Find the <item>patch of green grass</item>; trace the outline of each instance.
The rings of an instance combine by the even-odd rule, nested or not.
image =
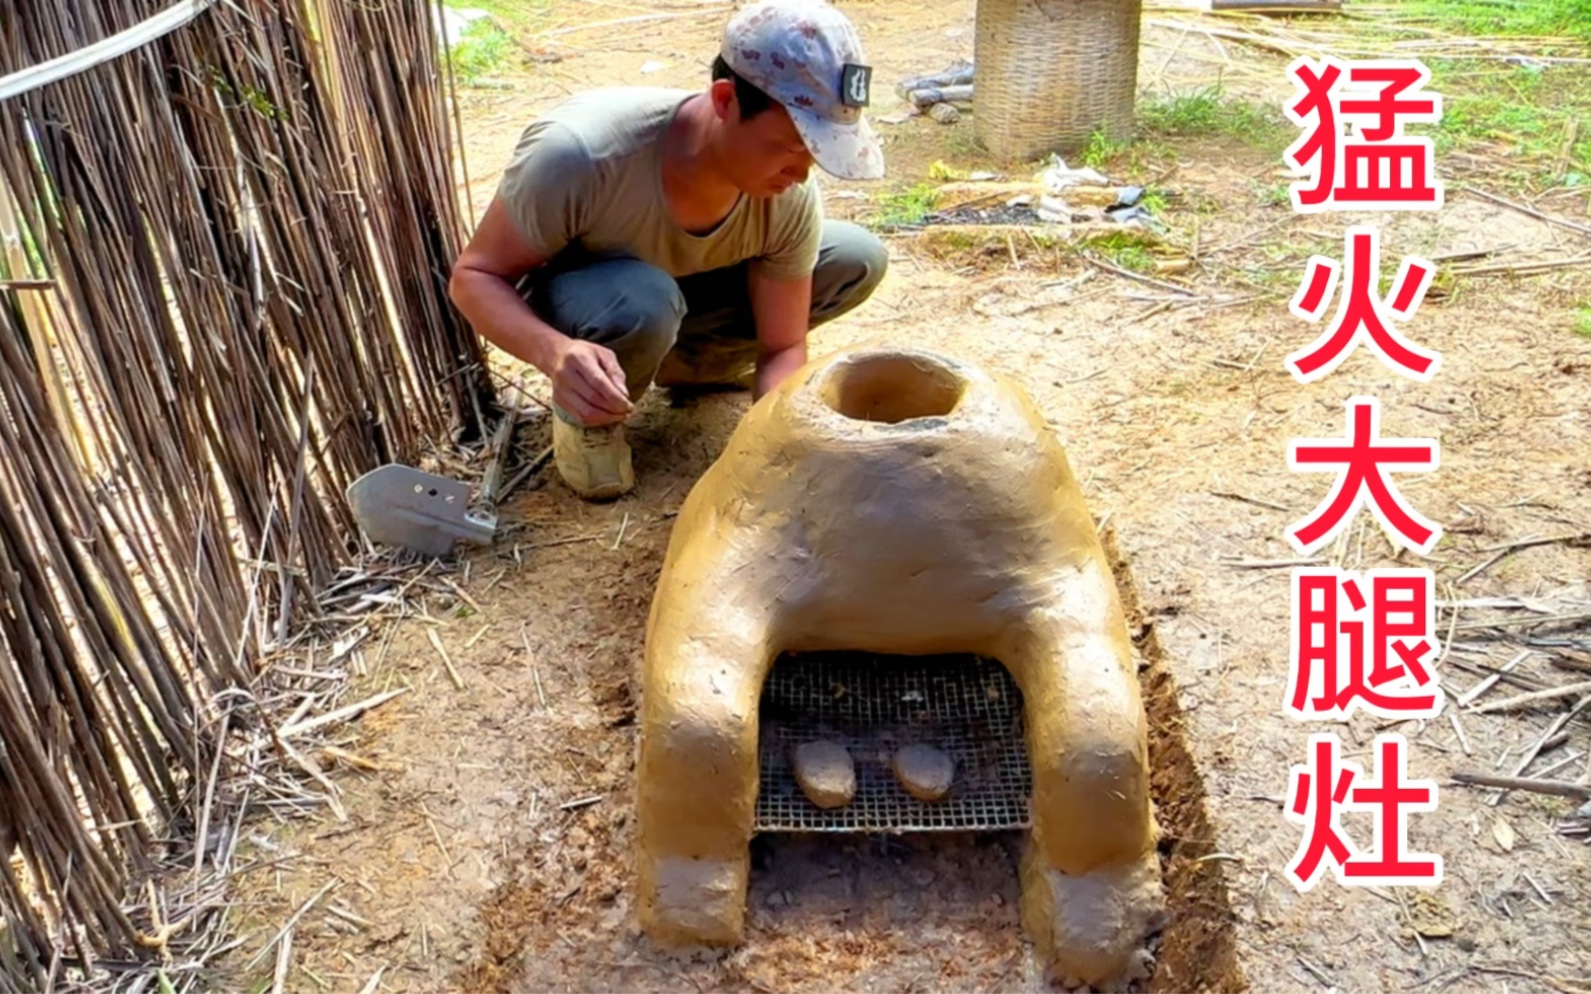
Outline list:
[[[1125,151],[1131,143],[1111,140],[1100,130],[1096,130],[1091,136],[1089,143],[1080,157],[1080,161],[1083,166],[1097,170],[1101,170]]]
[[[1591,304],[1578,308],[1576,315],[1576,334],[1591,340]]]
[[[1545,37],[1573,37],[1591,41],[1591,0],[1405,0],[1400,17],[1427,20],[1448,31],[1469,35],[1507,35]]]
[[[1443,119],[1433,128],[1411,127],[1410,134],[1431,133],[1439,162],[1444,153],[1479,144],[1494,152],[1501,147],[1518,165],[1499,178],[1517,185],[1539,185],[1545,181],[1570,183],[1577,176],[1582,183],[1591,173],[1591,69],[1573,64],[1515,66],[1469,60],[1431,60],[1432,90],[1443,95]]]
[[[1101,256],[1118,266],[1138,273],[1152,273],[1156,268],[1154,255],[1146,246],[1142,237],[1125,231],[1120,233],[1112,233],[1088,238],[1082,241],[1079,246],[1094,250]]]
[[[1137,112],[1139,121],[1145,132],[1168,136],[1196,136],[1218,134],[1236,138],[1260,148],[1281,151],[1296,137],[1296,129],[1291,129],[1279,108],[1270,108],[1245,100],[1226,96],[1219,83],[1193,92],[1153,97],[1140,102]]]
[[[535,31],[546,28],[553,0],[454,0],[459,6],[483,10],[490,14],[506,30],[526,37]]]
[[[989,159],[989,154],[977,141],[974,129],[966,119],[967,115],[963,114],[963,123],[957,127],[949,128],[943,138],[945,150],[958,161],[982,162]]]
[[[1249,186],[1254,191],[1256,198],[1261,205],[1268,208],[1282,208],[1291,209],[1292,205],[1289,181],[1266,183],[1251,180]]]
[[[886,194],[879,200],[877,212],[874,217],[874,223],[881,225],[911,225],[920,223],[933,209],[936,193],[935,183],[920,182],[909,187]]]
[[[463,31],[459,42],[453,49],[451,55],[453,69],[460,86],[476,86],[484,79],[511,73],[517,68],[518,58],[517,46],[511,37],[490,19],[482,18],[469,24]]]

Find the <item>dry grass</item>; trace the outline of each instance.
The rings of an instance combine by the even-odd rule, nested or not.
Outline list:
[[[217,876],[229,867],[241,807],[273,788],[272,766],[319,772],[271,731],[274,712],[322,703],[321,694],[280,696],[259,680],[259,657],[324,609],[318,597],[349,561],[354,528],[341,491],[359,474],[390,459],[416,459],[441,435],[477,436],[489,390],[475,338],[446,303],[445,280],[460,235],[446,110],[426,3],[279,5],[247,0],[214,6],[182,30],[94,69],[0,104],[0,226],[11,247],[0,263],[0,799],[0,987],[47,990],[70,977],[132,976],[157,963],[164,982],[187,986],[214,946]],[[79,49],[145,18],[165,4],[106,0],[63,7],[30,0],[0,23],[0,75]],[[179,866],[191,875],[157,893],[150,880]]]

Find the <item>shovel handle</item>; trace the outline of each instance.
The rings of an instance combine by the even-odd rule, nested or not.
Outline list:
[[[501,488],[506,457],[518,419],[519,412],[511,407],[503,416],[493,440],[491,453],[481,486],[479,502],[487,508],[494,508]]]

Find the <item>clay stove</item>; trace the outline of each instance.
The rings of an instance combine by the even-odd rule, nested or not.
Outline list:
[[[751,835],[778,814],[758,788],[770,765],[760,762],[759,706],[776,659],[787,653],[864,652],[878,655],[873,680],[903,679],[898,658],[971,654],[1017,706],[1025,809],[991,814],[1028,831],[1021,869],[1023,925],[1058,976],[1109,986],[1143,971],[1141,945],[1164,914],[1149,786],[1146,721],[1115,583],[1065,453],[1028,397],[1013,384],[946,355],[918,349],[862,347],[811,363],[750,409],[719,458],[688,495],[674,528],[649,619],[644,663],[637,793],[639,916],[644,931],[663,944],[736,944],[742,939]]]

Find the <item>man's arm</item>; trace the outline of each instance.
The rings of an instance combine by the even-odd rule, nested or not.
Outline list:
[[[766,395],[807,361],[806,338],[809,326],[812,282],[811,274],[788,280],[775,280],[768,277],[756,261],[749,266],[749,293],[759,346],[754,400]]]
[[[554,403],[586,424],[597,425],[621,421],[631,409],[624,374],[613,352],[602,346],[568,337],[539,318],[514,288],[521,276],[547,262],[526,244],[500,199],[494,198],[476,231],[455,262],[449,281],[449,296],[477,333],[508,353],[538,368],[552,380]]]

